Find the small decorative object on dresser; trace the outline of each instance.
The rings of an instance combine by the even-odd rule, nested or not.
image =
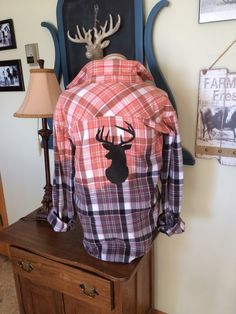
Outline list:
[[[21,60],[17,59],[18,60],[12,60],[0,61],[0,91],[25,91],[21,64]]]
[[[0,50],[12,49],[16,48],[16,42],[15,38],[13,22],[12,19],[8,19],[0,21]]]

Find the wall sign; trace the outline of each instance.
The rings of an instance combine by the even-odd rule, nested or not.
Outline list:
[[[218,159],[221,164],[232,165],[236,165],[236,73],[232,73],[225,69],[218,69],[208,70],[206,73],[204,70],[200,72],[199,86],[198,107],[197,140],[196,138],[196,157],[206,157],[204,158],[214,157]]]

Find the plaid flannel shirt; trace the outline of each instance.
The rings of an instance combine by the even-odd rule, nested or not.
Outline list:
[[[138,61],[117,60],[97,60],[88,63],[73,80],[59,98],[54,115],[54,134],[55,172],[53,186],[53,208],[49,214],[48,220],[55,231],[66,231],[72,228],[77,216],[79,217],[83,230],[84,235],[83,244],[88,253],[97,258],[108,261],[127,263],[138,257],[143,255],[150,249],[154,236],[158,230],[167,234],[181,233],[184,229],[184,224],[179,215],[183,185],[182,152],[177,122],[176,114],[165,92],[155,87],[152,76]]]

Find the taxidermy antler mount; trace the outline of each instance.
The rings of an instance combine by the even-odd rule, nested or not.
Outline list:
[[[105,26],[100,26],[100,30],[99,30],[95,27],[92,28],[87,31],[84,27],[82,28],[83,34],[83,36],[77,24],[76,26],[77,32],[74,37],[75,38],[71,37],[69,30],[67,31],[67,35],[70,41],[74,42],[75,43],[85,43],[86,45],[86,57],[91,60],[102,59],[103,57],[103,49],[107,47],[110,43],[110,40],[104,40],[118,31],[120,27],[121,20],[120,15],[117,15],[118,19],[117,22],[113,28],[113,20],[111,14],[109,14],[109,27],[107,31],[108,20],[107,19],[104,25]]]

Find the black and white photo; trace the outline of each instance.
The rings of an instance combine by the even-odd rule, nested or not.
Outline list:
[[[203,23],[219,21],[236,19],[236,0],[200,0],[199,3],[199,23]]]
[[[1,20],[0,23],[0,50],[12,49],[16,48],[16,43],[14,29],[13,23],[12,19],[9,19],[5,20]]]
[[[22,72],[21,61],[19,60],[9,60],[5,61],[0,61],[0,91],[23,91],[25,90]]]

